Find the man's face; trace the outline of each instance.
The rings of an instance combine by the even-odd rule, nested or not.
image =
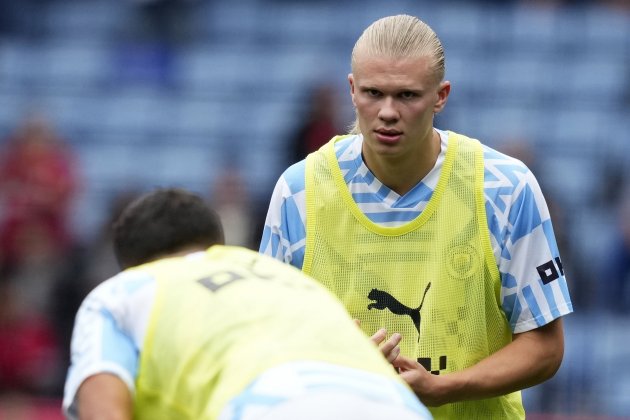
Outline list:
[[[430,66],[430,58],[426,57],[404,58],[374,57],[358,55],[355,60],[354,72],[349,75],[352,100],[357,112],[360,129],[364,137],[364,153],[395,157],[408,154],[425,146],[431,138],[433,125],[433,116],[444,107],[450,88],[449,82],[438,82]]]

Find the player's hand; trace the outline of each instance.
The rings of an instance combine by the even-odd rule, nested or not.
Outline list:
[[[430,373],[419,363],[416,360],[399,355],[392,363],[399,373],[402,379],[411,387],[414,392],[423,403],[428,406],[439,406],[445,403],[439,396],[439,390],[437,382],[439,377]]]
[[[400,353],[400,349],[399,344],[403,337],[398,333],[394,333],[387,341],[387,331],[385,328],[381,328],[374,334],[370,337],[371,341],[377,345],[381,351],[384,357],[391,363],[398,357]],[[354,318],[354,321],[359,328],[360,326],[360,320]]]
[[[387,340],[387,330],[384,328],[380,328],[373,336],[372,334],[371,340],[378,346],[382,353],[389,363],[393,363],[400,354],[400,349],[399,344],[403,337],[399,333],[395,333]]]

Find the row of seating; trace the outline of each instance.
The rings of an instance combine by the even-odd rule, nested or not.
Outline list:
[[[342,110],[350,121],[352,112],[346,93],[351,45],[364,26],[379,16],[402,12],[420,15],[439,31],[447,50],[447,77],[454,83],[449,105],[439,120],[447,128],[466,132],[494,145],[510,138],[519,138],[542,150],[577,149],[576,155],[592,153],[602,142],[623,149],[623,138],[613,134],[627,131],[622,105],[628,94],[630,17],[602,7],[543,9],[512,4],[500,6],[467,2],[409,2],[343,2],[311,1],[295,2],[250,0],[239,2],[198,2],[198,12],[190,16],[199,36],[189,43],[170,50],[135,42],[120,36],[136,17],[132,4],[126,2],[58,0],[42,13],[50,33],[46,40],[0,39],[0,132],[9,132],[24,111],[35,104],[48,112],[61,131],[88,161],[88,186],[106,194],[119,187],[121,178],[151,167],[151,153],[172,157],[173,162],[185,162],[192,154],[210,160],[230,155],[229,149],[250,150],[256,159],[239,163],[247,172],[256,167],[257,190],[263,195],[280,171],[272,162],[284,162],[287,137],[302,112],[310,86],[324,82],[339,87]],[[165,175],[153,174],[159,179],[186,182],[187,175],[177,176],[179,166],[161,165]],[[190,178],[204,177],[204,164],[181,165]],[[134,161],[124,169],[115,165],[130,161],[119,156],[125,148],[133,148]],[[571,191],[593,185],[576,176]],[[152,148],[154,152],[138,153],[143,148]]]

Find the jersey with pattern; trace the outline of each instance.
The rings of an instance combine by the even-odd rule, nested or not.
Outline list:
[[[501,304],[513,332],[518,333],[535,329],[573,311],[547,204],[535,176],[522,162],[484,145],[484,194],[487,220],[493,252],[501,277]],[[448,143],[449,132],[438,130],[441,140],[441,151],[434,167],[421,182],[402,197],[381,183],[366,166],[361,155],[362,137],[356,134],[336,143],[336,155],[345,180],[353,198],[361,210],[372,222],[389,227],[400,226],[418,217],[430,199],[439,178]],[[301,268],[304,260],[306,239],[305,164],[304,160],[291,166],[282,174],[273,191],[260,245],[260,252]]]

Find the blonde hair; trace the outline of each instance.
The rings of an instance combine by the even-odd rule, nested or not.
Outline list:
[[[438,83],[443,80],[445,72],[445,63],[444,50],[441,42],[431,27],[416,17],[408,15],[396,15],[379,19],[366,28],[356,42],[352,52],[351,61],[352,72],[355,71],[357,56],[362,55],[398,58],[403,57],[432,57],[431,67]],[[356,134],[360,133],[357,118],[350,132]]]

